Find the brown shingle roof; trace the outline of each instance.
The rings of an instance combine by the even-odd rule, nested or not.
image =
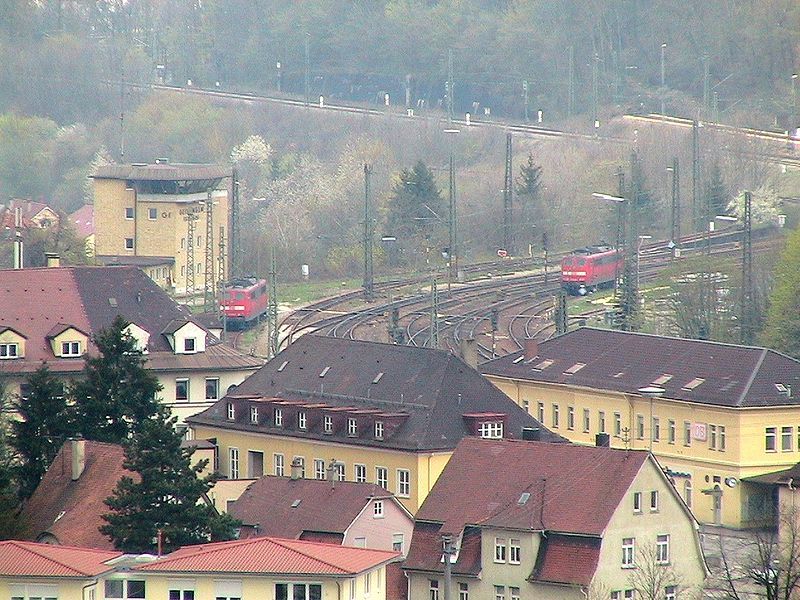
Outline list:
[[[24,538],[35,541],[46,533],[56,537],[60,544],[106,549],[114,549],[111,541],[99,532],[97,528],[105,523],[100,517],[110,509],[103,502],[112,492],[122,475],[138,477],[123,468],[124,450],[118,445],[85,440],[85,468],[77,481],[72,481],[72,442],[65,442],[32,496],[25,504],[21,516],[21,521]]]
[[[591,583],[600,556],[601,542],[599,538],[568,536],[557,534],[548,534],[541,542],[532,579],[541,582],[587,586]]]
[[[800,404],[800,362],[770,349],[592,328],[580,328],[539,344],[537,358],[514,362],[525,353],[521,351],[480,365],[480,371],[487,375],[632,393],[642,388],[655,385],[665,390],[664,397],[703,404],[733,407],[756,407]],[[578,363],[586,365],[570,375],[570,368]],[[791,396],[780,390],[778,383],[791,391]]]
[[[0,576],[23,577],[94,577],[113,569],[106,562],[121,556],[122,552],[73,547],[69,547],[10,540],[0,542]]]
[[[289,427],[277,429],[266,424],[251,425],[240,410],[241,419],[227,420],[227,403],[233,398],[278,398],[308,403],[319,403],[333,410],[354,411],[373,408],[383,413],[400,413],[407,416],[397,430],[379,443],[367,435],[347,439],[347,443],[413,450],[452,449],[469,431],[462,414],[481,412],[506,413],[505,436],[521,437],[522,427],[542,427],[534,418],[460,359],[446,351],[308,335],[304,335],[241,384],[230,394],[202,413],[189,418],[187,422],[248,431],[278,432],[282,435],[330,440],[318,427],[302,431]],[[542,440],[563,442],[563,439],[542,428]],[[323,377],[319,376],[327,368]]]
[[[342,539],[347,529],[372,498],[392,498],[391,494],[375,484],[340,481],[332,482],[323,480],[305,479],[293,480],[287,477],[266,476],[252,483],[230,507],[229,513],[247,525],[259,525],[258,535],[297,539],[305,532],[320,532],[341,534]]]

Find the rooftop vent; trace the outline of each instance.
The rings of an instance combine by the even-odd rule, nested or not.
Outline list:
[[[169,158],[167,157],[159,157],[155,159],[155,164],[168,164],[169,162]]]
[[[693,390],[702,384],[706,380],[703,378],[696,377],[682,387],[683,390]]]
[[[586,366],[586,365],[587,364],[578,362],[573,365],[564,371],[563,374],[570,375],[577,373],[579,371]]]

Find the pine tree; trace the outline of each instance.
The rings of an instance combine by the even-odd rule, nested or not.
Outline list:
[[[93,339],[101,355],[87,358],[82,379],[75,383],[69,392],[75,407],[77,429],[86,439],[114,443],[122,443],[146,421],[158,413],[159,405],[156,395],[161,388],[156,377],[145,368],[145,359],[134,338],[125,329],[129,324],[119,315],[109,327],[99,332]]]
[[[418,235],[430,236],[435,229],[447,223],[447,208],[434,179],[433,173],[422,161],[418,161],[412,169],[405,169],[400,173],[399,180],[394,184],[390,200],[388,218],[390,231],[399,238],[406,238]]]
[[[72,432],[71,421],[62,382],[51,374],[45,364],[25,379],[29,390],[17,400],[15,407],[20,416],[20,420],[14,420],[12,424],[12,442],[18,456],[19,462],[15,468],[20,497],[27,498],[32,494],[63,443]]]
[[[516,182],[516,195],[521,201],[526,202],[535,203],[539,198],[542,182],[541,184],[542,167],[534,163],[533,157],[532,153],[529,153],[526,163],[520,167],[520,173]]]
[[[776,266],[774,279],[775,283],[770,299],[770,303],[765,326],[761,339],[764,345],[794,357],[800,359],[800,280],[797,273],[797,266],[800,261],[800,228],[793,231],[787,238],[785,247]]]
[[[18,537],[19,521],[17,517],[19,505],[18,488],[16,473],[16,459],[10,434],[11,428],[9,416],[15,408],[9,398],[9,395],[3,387],[0,380],[0,539],[14,539]]]
[[[709,182],[705,191],[712,218],[716,215],[725,214],[728,208],[729,199],[727,190],[723,180],[719,164],[715,162],[712,166],[709,176]]]
[[[181,448],[181,436],[174,429],[175,418],[168,418],[166,410],[161,410],[154,418],[144,421],[136,434],[125,442],[125,468],[139,475],[137,480],[127,476],[119,481],[112,495],[104,501],[112,511],[102,516],[106,523],[99,530],[111,538],[116,548],[128,552],[153,552],[156,548],[156,539],[160,531],[163,551],[169,552],[181,546],[211,541],[222,541],[234,538],[238,523],[227,514],[220,514],[202,499],[217,479],[216,473],[202,478],[198,475],[206,467],[207,459],[191,466],[192,449]]]

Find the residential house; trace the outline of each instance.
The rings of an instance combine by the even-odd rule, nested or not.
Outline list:
[[[54,373],[67,378],[79,376],[84,366],[84,356],[97,353],[92,337],[120,315],[131,323],[128,329],[146,355],[147,366],[158,378],[163,388],[160,398],[181,421],[187,416],[209,407],[231,387],[237,385],[262,364],[261,360],[238,351],[222,343],[194,320],[188,309],[180,306],[138,269],[133,267],[90,267],[86,266],[11,270],[0,270],[0,375],[6,392],[25,395],[24,381],[28,375],[44,364]]]
[[[18,199],[12,199],[6,209],[2,216],[2,222],[4,227],[14,227],[17,211],[19,211],[21,223],[22,227],[26,229],[30,228],[47,229],[59,225],[60,221],[60,217],[57,212],[44,203],[30,200]]]
[[[698,524],[654,457],[645,451],[514,440],[489,440],[464,437],[417,514],[410,550],[403,567],[409,579],[409,598],[439,598],[445,585],[444,560],[450,560],[452,598],[469,599],[518,600],[525,598],[572,600],[608,598],[615,600],[639,598],[647,580],[658,582],[657,597],[671,599],[699,592],[707,572],[699,541]]]
[[[77,237],[84,240],[85,244],[86,254],[89,257],[94,257],[95,251],[94,207],[90,204],[86,204],[68,216],[68,220],[74,230]]]
[[[800,422],[796,416],[800,402],[800,362],[770,349],[590,328],[581,328],[482,365],[479,370],[492,382],[551,429],[577,443],[591,443],[597,433],[610,433],[614,447],[651,450],[663,465],[699,521],[737,527],[762,526],[773,522],[775,505],[770,488],[751,482],[749,478],[789,467],[800,460]]]
[[[219,471],[232,480],[243,476],[257,478],[265,474],[284,476],[293,460],[304,466],[306,478],[325,479],[328,462],[334,459],[337,480],[374,483],[397,496],[412,514],[424,499],[459,441],[466,436],[520,438],[526,428],[547,440],[562,441],[541,427],[539,423],[459,358],[442,350],[304,335],[207,410],[187,419],[197,439],[213,440],[217,446]]]
[[[176,294],[190,296],[208,286],[214,291],[229,272],[229,252],[226,248],[230,237],[229,187],[231,172],[230,167],[198,164],[171,164],[165,159],[160,159],[154,164],[101,165],[92,175],[93,183],[96,258],[103,264],[125,264],[139,266],[163,288]],[[205,272],[210,260],[210,272]]]

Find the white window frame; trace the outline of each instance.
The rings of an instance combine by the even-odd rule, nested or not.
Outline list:
[[[219,377],[206,377],[205,380],[205,399],[208,401],[214,401],[219,399],[220,381]],[[212,395],[209,394],[209,384],[214,382],[215,386],[214,394]]]
[[[239,449],[235,447],[229,447],[229,479],[239,479],[240,470],[239,455]]]
[[[567,430],[574,430],[575,422],[575,411],[574,406],[567,406]]]
[[[388,490],[388,467],[376,466],[376,484],[385,489]]]
[[[192,337],[187,337],[183,339],[184,345],[184,353],[188,354],[192,354],[197,352],[197,343],[196,338]]]
[[[258,406],[252,405],[250,407],[250,423],[253,424],[257,424],[258,422]]]
[[[656,564],[663,565],[669,564],[670,560],[670,538],[669,534],[658,534],[656,542]]]
[[[154,221],[157,220],[158,216],[158,209],[156,208],[148,208],[148,220]]]
[[[503,439],[503,425],[502,421],[493,421],[491,422],[481,422],[479,425],[479,437],[486,439]]]
[[[275,427],[282,427],[283,421],[283,412],[281,408],[275,407],[273,413],[273,420]]]
[[[623,538],[622,543],[622,568],[631,568],[635,567],[635,538]]]
[[[499,585],[494,585],[494,600],[506,600],[505,590],[505,586]]]
[[[124,239],[125,249],[128,250],[133,250],[135,247],[135,242],[134,238],[126,238]]]
[[[765,428],[765,452],[777,452],[777,427],[772,426]]]
[[[0,344],[0,360],[5,359],[14,359],[19,358],[19,343],[15,342],[5,342]]]
[[[404,533],[394,533],[392,536],[392,550],[400,553],[404,555]]]
[[[559,428],[559,404],[552,404],[552,409],[551,422],[553,428]]]
[[[638,514],[642,512],[642,492],[633,492],[633,512]]]
[[[326,467],[324,459],[320,459],[314,458],[314,471],[315,479],[320,480],[326,479]]]
[[[280,453],[273,453],[273,474],[276,476],[285,476],[285,458],[284,454]]]
[[[323,434],[333,434],[333,418],[326,414],[323,418]]]
[[[374,500],[373,505],[373,518],[384,518],[384,507],[383,500]]]
[[[665,587],[665,600],[676,600],[677,596],[677,585],[670,585]]]
[[[383,421],[375,421],[374,426],[374,437],[377,439],[383,439],[384,433],[384,425]]]
[[[658,512],[659,508],[659,494],[658,490],[652,490],[650,493],[650,512]]]
[[[440,598],[439,592],[440,588],[439,584],[439,580],[435,579],[429,579],[429,597],[428,595],[429,600],[439,600]]]
[[[297,423],[300,430],[307,430],[307,413],[304,411],[298,411],[298,418]]]
[[[780,434],[781,442],[781,452],[789,452],[793,451],[794,426],[782,426]]]
[[[347,426],[348,436],[353,437],[358,436],[358,428],[357,419],[350,417],[347,422]]]
[[[175,383],[176,387],[175,390],[175,402],[190,402],[190,391],[191,387],[189,378],[176,378]],[[178,392],[179,386],[181,383],[185,384],[185,398],[178,398]]]
[[[344,462],[336,462],[334,465],[335,474],[338,481],[346,481],[346,468]]]
[[[582,428],[584,433],[590,433],[590,409],[583,409],[582,424]]]
[[[598,410],[598,432],[601,433],[606,433],[605,416],[605,411],[600,410],[599,412]]]
[[[367,470],[366,465],[355,463],[354,466],[354,481],[361,483],[365,483],[367,480]]]
[[[458,600],[469,600],[469,587],[467,582],[458,582]]]
[[[506,563],[507,557],[507,542],[506,538],[499,537],[495,537],[494,544],[494,554],[493,563]]]
[[[510,586],[509,589],[509,600],[520,600],[520,587]]]
[[[396,475],[397,477],[397,496],[409,499],[411,490],[411,484],[410,471],[407,469],[397,469]]]
[[[235,404],[232,402],[227,402],[226,409],[226,415],[228,420],[235,420]]]
[[[615,412],[614,415],[614,436],[621,436],[622,430],[621,413]]]
[[[125,220],[134,220],[135,218],[135,209],[132,207],[124,207],[124,216]]]
[[[61,357],[77,357],[82,355],[81,348],[82,345],[80,341],[65,341],[61,343]]]
[[[510,538],[509,541],[509,545],[508,560],[509,564],[513,564],[517,565],[521,563],[521,548],[520,539]]]

